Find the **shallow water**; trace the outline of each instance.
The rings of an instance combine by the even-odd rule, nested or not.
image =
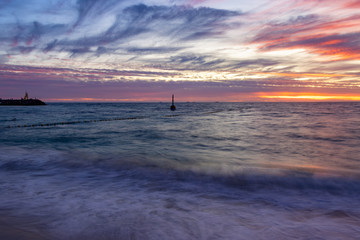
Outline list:
[[[54,103],[46,106],[0,108],[0,214],[29,220],[29,224],[18,224],[28,230],[40,230],[52,239],[294,239],[357,239],[360,232],[360,147],[360,103],[177,103],[177,111],[171,112],[167,103]]]

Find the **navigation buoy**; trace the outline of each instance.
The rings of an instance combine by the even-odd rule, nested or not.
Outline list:
[[[177,110],[176,109],[176,108],[174,104],[174,94],[172,94],[172,105],[170,106],[170,110],[173,111]]]

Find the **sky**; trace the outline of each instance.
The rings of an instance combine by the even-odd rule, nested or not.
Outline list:
[[[271,101],[360,101],[360,0],[276,0],[106,0],[0,0],[0,98],[21,98],[27,90],[29,96],[51,102],[62,101],[121,101],[138,102],[171,101],[171,94],[175,94],[176,101],[222,101],[226,102]]]

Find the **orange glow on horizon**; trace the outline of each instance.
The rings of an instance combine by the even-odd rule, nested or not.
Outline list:
[[[186,96],[182,95],[177,98],[177,102],[246,102],[261,102],[265,101],[284,102],[312,101],[360,101],[360,94],[345,94],[324,93],[306,92],[255,92],[245,94],[241,93],[233,95],[228,95],[218,96],[217,98],[205,96]],[[152,97],[146,97],[135,96],[121,99],[99,98],[54,98],[44,99],[45,102],[168,102],[170,101],[168,97],[160,97],[156,96]]]
[[[342,94],[343,95],[337,94],[308,93],[304,93],[282,92],[276,92],[274,93],[260,93],[257,95],[261,98],[267,99],[282,100],[300,100],[315,101],[328,100],[349,101],[360,101],[360,94],[358,95]]]

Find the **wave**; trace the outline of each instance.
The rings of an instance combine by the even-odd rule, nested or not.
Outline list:
[[[236,169],[217,165],[217,167],[196,165],[191,163],[165,159],[146,159],[142,156],[118,156],[106,154],[75,151],[12,148],[0,148],[0,187],[2,194],[0,201],[1,215],[6,208],[10,215],[18,217],[32,223],[37,223],[51,239],[170,239],[211,239],[291,239],[295,238],[334,239],[339,235],[343,239],[354,239],[358,234],[360,214],[358,206],[360,196],[359,179],[355,173],[351,176],[320,175],[313,170],[276,166],[247,166]],[[16,228],[22,224],[14,221]]]
[[[360,173],[356,171],[327,169],[317,169],[309,167],[304,167],[273,165],[264,165],[220,166],[205,166],[190,162],[184,162],[165,159],[146,159],[142,156],[113,156],[75,151],[70,152],[39,150],[29,150],[9,148],[6,150],[2,149],[3,154],[0,158],[0,171],[36,175],[49,174],[54,176],[63,174],[65,172],[80,176],[85,176],[90,179],[100,179],[104,181],[116,179],[130,179],[141,182],[145,185],[149,182],[160,184],[162,189],[171,191],[178,190],[206,191],[234,194],[237,190],[246,191],[268,191],[295,190],[299,192],[319,191],[339,195],[355,195],[360,196]]]

